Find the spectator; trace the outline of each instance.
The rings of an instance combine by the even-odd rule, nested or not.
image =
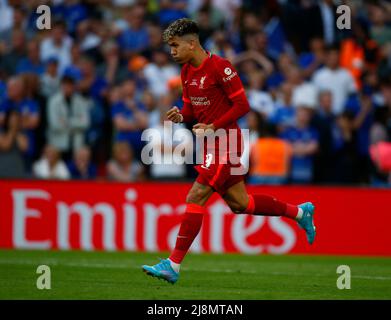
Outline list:
[[[333,130],[334,158],[333,165],[333,173],[334,171],[333,179],[335,183],[342,184],[348,184],[357,183],[359,175],[358,157],[356,152],[357,136],[354,127],[354,116],[352,112],[346,110],[342,114],[338,115]]]
[[[14,30],[12,33],[11,48],[5,47],[4,52],[0,58],[0,69],[4,70],[7,75],[10,76],[15,75],[16,71],[16,68],[21,60],[25,57],[26,49],[26,38],[24,34],[21,30]],[[1,55],[1,49],[0,52]],[[0,44],[1,46],[1,41]]]
[[[73,180],[74,179],[79,179],[83,180],[88,179],[95,179],[97,176],[97,169],[95,165],[91,161],[91,152],[90,148],[84,146],[75,151],[73,156],[73,160],[68,163],[68,169]]]
[[[97,72],[98,76],[104,79],[108,85],[113,85],[114,83],[118,83],[124,79],[125,79],[127,72],[125,68],[121,68],[120,64],[119,49],[118,45],[113,41],[109,41],[102,45],[102,49],[103,61],[97,65]]]
[[[227,35],[226,34],[225,30],[216,30],[205,42],[205,48],[210,52],[213,54],[216,54],[222,57],[226,58],[232,62],[234,59],[236,54],[232,44],[230,42]]]
[[[37,75],[32,73],[25,73],[21,79],[23,82],[23,92],[22,90],[23,97],[18,106],[19,111],[21,119],[20,126],[21,133],[25,135],[27,139],[27,148],[24,153],[26,165],[26,167],[30,172],[32,160],[36,158],[37,152],[37,143],[36,139],[37,134],[37,130],[40,124],[41,118],[40,112],[41,112],[38,100],[36,98],[36,93],[38,90],[39,83],[39,79]]]
[[[140,181],[144,180],[144,169],[142,165],[136,160],[135,160],[133,151],[131,147],[127,142],[123,141],[124,142],[115,142],[113,146],[112,159],[108,162],[107,166],[108,178],[111,180],[123,182],[133,182]]]
[[[50,58],[46,61],[45,70],[44,74],[41,76],[40,81],[40,89],[41,93],[44,97],[48,99],[49,98],[60,90],[61,80],[58,70],[58,59],[54,57],[53,57],[51,58]]]
[[[292,104],[295,106],[301,105],[312,106],[316,107],[318,105],[317,96],[317,89],[315,85],[311,82],[305,81],[302,70],[296,66],[291,66],[288,72],[287,77],[287,82],[292,85]]]
[[[291,157],[292,155],[292,149],[289,143],[277,136],[277,131],[275,125],[263,121],[260,123],[259,130],[259,139],[252,145],[250,153],[250,162],[251,164],[248,182],[251,184],[282,184],[288,181]]]
[[[157,99],[168,93],[168,88],[167,84],[170,79],[176,76],[180,73],[177,67],[172,64],[169,60],[168,53],[163,50],[159,50],[152,53],[152,62],[146,65],[144,69],[144,75],[146,79],[148,84],[148,88],[153,94]]]
[[[69,65],[65,67],[65,68],[62,72],[59,68],[59,72],[58,70],[60,76],[66,76],[74,78],[75,81],[80,81],[82,78],[82,73],[79,65],[80,61],[82,58],[82,53],[80,49],[80,47],[77,43],[73,43],[71,47],[70,55],[71,57],[71,61]]]
[[[144,50],[143,51],[141,55],[150,61],[152,60],[152,56],[155,51],[157,51],[161,50],[164,46],[162,39],[162,35],[163,31],[160,25],[152,23],[147,26],[147,27],[149,38],[149,43],[148,47]]]
[[[293,156],[291,162],[290,181],[294,183],[311,183],[313,180],[313,158],[319,147],[319,136],[317,130],[311,127],[311,118],[312,118],[315,106],[311,105],[301,105],[296,107],[296,123],[294,127],[290,127],[280,134],[280,137],[288,142],[292,145]]]
[[[293,86],[285,81],[280,87],[280,89],[277,94],[277,97],[275,105],[277,105],[270,116],[269,121],[276,126],[278,133],[282,132],[289,127],[294,126],[295,120],[295,109],[292,103],[292,91]]]
[[[36,178],[43,179],[53,179],[66,180],[70,179],[70,174],[65,163],[61,158],[60,152],[54,147],[50,145],[47,145],[44,150],[41,159],[37,161],[33,164],[33,173]]]
[[[319,145],[321,146],[315,156],[314,163],[314,181],[321,183],[331,183],[333,180],[333,165],[335,154],[334,156],[333,133],[333,129],[335,124],[336,118],[332,111],[332,93],[329,91],[321,91],[319,94],[319,106],[314,115],[312,123],[314,128],[319,132]]]
[[[391,82],[383,82],[381,85],[382,96],[384,101],[383,104],[375,109],[374,122],[370,130],[370,137],[371,149],[376,150],[380,144],[386,142],[391,143]],[[380,168],[374,159],[373,154],[374,151],[372,151],[372,168],[370,172],[371,178],[371,185],[378,186],[391,185],[391,172],[386,172]]]
[[[247,95],[249,102],[251,108],[265,116],[267,118],[273,113],[275,109],[275,105],[273,100],[271,96],[268,92],[263,91],[263,86],[265,79],[265,74],[260,71],[250,73],[249,78],[249,87],[247,91]]]
[[[303,75],[305,79],[310,80],[310,79],[315,71],[322,67],[325,61],[325,45],[323,39],[316,37],[310,40],[309,48],[309,52],[302,52],[298,58],[298,63],[299,67],[303,69]]]
[[[4,32],[12,28],[13,26],[13,20],[14,8],[10,5],[9,5],[7,1],[1,1],[0,4],[0,28],[0,32]]]
[[[158,18],[160,23],[163,27],[167,27],[169,23],[173,22],[173,21],[178,19],[187,17],[187,15],[185,11],[186,5],[186,1],[182,0],[160,0],[160,9],[158,13]]]
[[[65,23],[61,21],[58,21],[53,24],[49,37],[46,38],[41,42],[40,51],[41,62],[47,61],[50,57],[56,57],[59,62],[59,70],[61,76],[68,65],[72,64],[71,63],[71,55],[72,39],[66,32],[66,28]]]
[[[31,40],[27,45],[27,57],[20,60],[17,66],[16,71],[17,74],[24,73],[30,73],[30,72],[40,76],[44,73],[44,65],[40,60],[39,49],[39,45],[38,41],[34,40]]]
[[[390,46],[391,30],[389,23],[389,17],[387,17],[388,10],[380,3],[375,3],[373,4],[369,4],[368,9],[370,24],[369,31],[372,39],[380,46],[386,45]]]
[[[79,0],[69,0],[64,3],[62,13],[62,17],[66,23],[67,30],[69,34],[74,35],[75,32],[78,25],[85,21],[86,18],[87,20],[88,14],[87,9],[85,5]]]
[[[121,49],[122,54],[123,58],[128,59],[135,53],[139,53],[148,47],[149,43],[149,36],[148,31],[146,27],[143,23],[144,22],[145,10],[143,6],[139,5],[135,5],[126,12],[126,21],[127,25],[125,29],[119,34],[118,39],[118,43]]]
[[[115,141],[126,141],[131,145],[135,152],[137,158],[139,158],[143,144],[141,138],[142,130],[146,128],[148,123],[148,118],[143,105],[136,96],[135,82],[128,78],[121,86],[120,92],[121,97],[119,101],[115,102],[111,107],[111,113],[114,127],[116,130]]]
[[[89,112],[91,107],[89,102],[76,92],[75,83],[71,77],[63,76],[61,83],[61,91],[49,99],[47,107],[48,131],[48,142],[61,152],[64,152],[64,159],[70,159],[73,151],[84,145],[85,134],[90,125],[90,117]]]
[[[259,128],[261,124],[264,120],[263,121],[263,116],[259,113],[255,111],[250,109],[249,113],[244,117],[246,121],[246,125],[244,127],[249,130],[249,144],[243,146],[243,151],[241,159],[241,162],[244,167],[247,171],[248,173],[250,166],[250,151],[255,142],[258,140],[259,136]],[[244,135],[245,134],[242,129],[242,134]]]
[[[0,178],[21,178],[26,176],[22,154],[27,148],[27,138],[19,132],[20,115],[19,110],[15,102],[21,101],[21,93],[23,89],[23,84],[20,78],[10,78],[7,83],[7,89],[8,99],[0,103]]]
[[[198,23],[199,27],[199,37],[201,45],[204,45],[207,39],[212,36],[213,32],[213,24],[215,24],[215,28],[219,28],[216,24],[213,19],[210,19],[210,13],[211,13],[208,7],[204,7],[199,10],[197,15],[195,19]]]
[[[307,26],[307,32],[305,32],[310,38],[317,37],[322,37],[325,41],[326,45],[331,45],[335,43],[339,40],[337,36],[341,33],[338,31],[336,22],[337,18],[337,8],[333,0],[319,0],[313,5],[304,10],[304,19],[309,22],[307,23],[312,27],[308,28]]]
[[[339,49],[336,47],[329,47],[327,50],[326,66],[315,72],[312,80],[314,85],[320,90],[328,90],[332,92],[333,98],[333,113],[337,115],[343,111],[349,95],[355,93],[357,89],[355,83],[354,79],[348,71],[340,67],[339,62]]]
[[[83,97],[88,100],[91,106],[89,110],[90,124],[86,132],[86,143],[92,147],[93,153],[97,153],[96,152],[104,138],[105,113],[106,100],[108,93],[108,85],[105,79],[97,74],[95,70],[95,65],[94,61],[84,56],[79,62],[79,66],[81,73],[81,79],[77,84],[78,90]]]
[[[11,8],[12,12],[12,16],[11,25],[10,25],[4,29],[0,27],[0,40],[2,40],[6,42],[6,43],[10,43],[11,41],[13,31],[18,30],[19,30],[27,34],[29,30],[28,31],[26,20],[26,12],[22,6],[14,4]],[[7,14],[7,9],[1,3],[0,5],[0,11],[4,12],[6,16]],[[1,18],[4,24],[4,22],[7,21],[7,18],[1,15],[0,16],[0,20]],[[2,18],[6,18],[5,21]]]
[[[76,27],[76,33],[75,37],[77,41],[79,44],[81,51],[85,54],[89,54],[93,56],[97,54],[98,47],[99,47],[101,43],[101,39],[98,35],[94,33],[91,27],[91,21],[89,20],[84,20],[80,22],[79,22]]]

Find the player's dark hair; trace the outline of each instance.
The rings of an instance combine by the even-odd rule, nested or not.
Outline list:
[[[199,35],[199,29],[198,24],[194,21],[190,19],[186,18],[182,18],[173,22],[164,30],[163,35],[163,41],[166,42],[170,40],[172,38],[176,36],[180,37],[185,35],[192,34]]]

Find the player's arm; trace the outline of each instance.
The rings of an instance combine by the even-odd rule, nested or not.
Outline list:
[[[242,83],[237,72],[230,62],[224,59],[220,64],[216,65],[217,79],[225,93],[231,101],[232,105],[231,109],[220,118],[213,122],[214,129],[224,128],[236,121],[247,113],[249,112],[250,108]]]
[[[183,122],[188,123],[192,122],[196,119],[195,118],[192,107],[191,102],[188,96],[186,87],[184,79],[184,70],[183,67],[181,73],[182,89],[182,99],[184,103],[182,110],[179,110],[179,108],[175,106],[168,111],[167,114],[167,118],[172,121],[176,123],[180,123]]]
[[[169,120],[176,123],[183,123],[181,122],[188,123],[193,122],[195,118],[193,112],[192,107],[190,103],[184,102],[184,104],[182,110],[181,110],[176,106],[167,111],[166,115]]]

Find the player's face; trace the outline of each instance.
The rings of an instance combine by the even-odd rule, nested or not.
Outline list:
[[[194,52],[194,44],[192,40],[190,40],[175,36],[168,41],[168,45],[170,46],[170,52],[174,60],[178,63],[183,64],[188,62],[191,60],[193,52]]]

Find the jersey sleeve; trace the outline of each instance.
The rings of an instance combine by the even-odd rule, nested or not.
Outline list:
[[[220,59],[215,65],[217,76],[217,81],[221,86],[230,100],[244,91],[244,89],[238,73],[237,71],[229,61],[225,59]]]
[[[186,82],[185,75],[185,71],[186,67],[184,65],[181,70],[181,74],[182,92],[182,99],[184,103],[186,103],[190,104],[191,102],[188,96]]]
[[[217,129],[221,128],[225,128],[246,114],[250,109],[241,80],[240,79],[238,73],[232,65],[228,60],[222,59],[214,66],[218,69],[216,71],[217,77],[217,81],[221,86],[227,96],[232,103],[232,106],[229,111],[225,113],[222,117],[213,122],[214,127]]]
[[[185,74],[185,69],[186,67],[184,66],[181,71],[182,94],[182,99],[184,103],[182,109],[181,108],[181,113],[183,117],[183,122],[187,123],[195,120],[195,116],[194,115],[190,98],[188,96],[186,83]]]

